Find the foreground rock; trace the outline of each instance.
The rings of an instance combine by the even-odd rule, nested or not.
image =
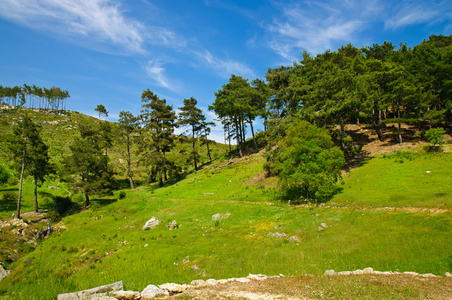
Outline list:
[[[216,221],[228,218],[231,214],[229,213],[223,214],[219,213],[212,216],[212,218],[213,221]]]
[[[62,294],[58,295],[58,300],[70,300],[87,299],[95,296],[100,297],[105,296],[109,293],[110,293],[123,290],[123,283],[124,282],[121,281],[106,285],[90,289],[77,292]]]
[[[148,220],[142,228],[143,230],[152,229],[156,227],[160,224],[160,220],[159,220],[153,216],[152,218]]]
[[[9,270],[5,270],[1,264],[0,265],[0,281],[6,277],[8,276],[11,271]]]

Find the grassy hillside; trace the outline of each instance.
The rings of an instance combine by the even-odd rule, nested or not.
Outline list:
[[[451,153],[434,153],[410,152],[380,155],[366,159],[355,169],[344,175],[343,182],[339,184],[342,189],[332,200],[320,206],[310,205],[292,206],[275,199],[276,178],[266,178],[262,168],[264,159],[261,153],[238,159],[218,159],[211,163],[206,163],[199,172],[186,172],[184,179],[161,188],[151,185],[143,185],[133,190],[125,189],[126,197],[118,201],[119,190],[110,198],[94,199],[90,208],[63,218],[62,222],[51,225],[56,229],[49,237],[39,242],[35,250],[7,266],[14,271],[0,285],[0,297],[6,299],[54,299],[57,294],[85,289],[122,280],[126,289],[140,291],[149,284],[160,284],[166,282],[188,283],[195,279],[240,277],[252,273],[296,275],[307,274],[321,275],[329,268],[337,271],[361,269],[368,267],[383,271],[410,271],[441,275],[452,270],[452,231],[452,181],[450,177]],[[63,182],[48,182],[40,190],[51,194],[67,192]],[[162,222],[153,230],[143,230],[142,226],[153,216]],[[418,286],[403,289],[395,298],[414,293]],[[26,193],[25,210],[32,209],[31,191]],[[6,220],[14,208],[0,210],[0,218]],[[228,218],[214,222],[212,215],[230,213]],[[177,229],[169,230],[168,225],[174,220],[180,225]],[[268,235],[276,233],[285,233],[285,239]],[[357,285],[338,282],[344,288]],[[220,144],[216,151],[219,158],[222,150]],[[7,248],[7,241],[3,239],[0,245]],[[15,188],[0,189],[1,194]],[[370,283],[368,287],[375,291],[374,284]],[[375,298],[385,299],[386,293]],[[31,182],[24,187],[31,190]]]

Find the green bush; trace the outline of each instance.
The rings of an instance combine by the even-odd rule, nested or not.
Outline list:
[[[425,132],[425,135],[428,139],[432,146],[432,147],[436,147],[438,144],[442,144],[443,142],[444,134],[446,133],[444,128],[439,127],[437,128],[432,128]]]
[[[120,191],[119,196],[118,195],[119,200],[124,199],[126,196],[126,192],[124,191]]]
[[[2,166],[0,166],[0,185],[2,185],[8,182],[9,176],[10,178],[9,174],[6,169]]]

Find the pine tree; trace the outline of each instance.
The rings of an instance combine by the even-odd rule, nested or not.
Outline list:
[[[174,145],[173,136],[175,126],[176,115],[173,109],[172,105],[167,105],[165,99],[161,99],[148,89],[142,92],[142,108],[140,118],[145,131],[140,142],[141,142],[140,149],[143,154],[142,159],[145,165],[151,168],[150,173],[151,176],[158,176],[159,185],[163,187],[163,179],[167,180],[167,172],[175,173],[176,168],[175,164],[166,158],[165,153],[169,152]]]
[[[131,189],[132,188],[134,187],[132,172],[131,169],[131,154],[130,156],[131,135],[137,128],[137,124],[138,118],[128,111],[121,111],[119,115],[119,121],[121,132],[125,135],[126,139],[127,155],[127,175],[129,179]]]

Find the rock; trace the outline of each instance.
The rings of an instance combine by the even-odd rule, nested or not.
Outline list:
[[[414,272],[404,272],[404,274],[409,275],[416,276],[420,275],[418,273]]]
[[[9,270],[5,270],[1,264],[0,265],[0,281],[9,275],[10,271]]]
[[[179,227],[178,223],[174,220],[168,225],[169,230],[171,230],[179,228]]]
[[[252,280],[266,280],[267,278],[267,276],[266,275],[258,274],[248,274],[250,275],[246,277]]]
[[[144,230],[148,229],[152,229],[159,225],[160,224],[160,220],[159,220],[154,217],[152,217],[152,218],[148,220],[145,224],[142,229]]]
[[[235,278],[235,281],[238,282],[243,283],[247,283],[251,281],[249,278]]]
[[[222,279],[218,280],[219,285],[220,284],[224,284],[228,283],[228,280],[226,279]]]
[[[217,214],[216,214],[212,216],[212,220],[215,221],[228,218],[231,214],[229,213],[223,214],[219,213]]]
[[[394,274],[390,271],[385,271],[380,273],[383,275],[392,275]]]
[[[332,276],[336,275],[336,272],[333,270],[326,270],[324,274],[324,276]]]
[[[162,295],[169,295],[169,293],[167,290],[161,289],[158,287],[154,285],[148,285],[141,293],[141,299],[144,300],[153,299],[157,296]]]
[[[190,268],[196,271],[199,270],[199,267],[195,264],[191,265],[190,264]]]
[[[316,229],[320,232],[324,230],[325,229],[321,226]]]
[[[113,293],[113,295],[116,299],[123,300],[138,300],[141,298],[141,294],[137,292],[131,291],[117,291]]]
[[[349,276],[347,275],[352,275],[352,272],[350,271],[340,271],[342,272],[338,272],[337,275],[346,275]]]
[[[271,232],[267,234],[267,236],[279,238],[286,238],[286,234],[284,233],[278,233],[280,232],[273,233]]]
[[[321,225],[320,226],[324,228],[329,227],[325,224],[327,223],[321,223]]]
[[[100,294],[104,294],[119,291],[123,289],[123,285],[122,281],[121,281],[106,285],[90,289],[77,292],[63,294],[59,294],[58,296],[58,300],[74,300],[83,299],[94,298],[97,294],[100,298],[105,296]]]
[[[214,286],[218,284],[218,281],[214,279],[208,279],[207,281],[206,279],[206,284],[209,285]]]
[[[431,273],[429,273],[425,274],[419,275],[426,278],[432,278],[437,277],[437,276]]]
[[[191,281],[190,285],[191,284],[193,286],[197,286],[199,287],[206,286],[206,282],[204,280],[200,279],[199,280],[195,280]]]
[[[452,277],[452,274],[448,272],[446,272],[445,275],[445,277]]]
[[[164,283],[166,284],[159,285],[160,290],[161,289],[164,289],[168,291],[169,291],[170,295],[177,293],[182,293],[185,289],[183,286],[175,283]]]
[[[294,235],[288,238],[289,243],[290,242],[296,242],[298,243],[302,241],[296,236]]]
[[[363,274],[372,274],[374,272],[373,268],[367,267],[369,268],[365,268],[363,271]]]
[[[363,270],[357,269],[359,270],[352,271],[352,274],[355,275],[363,275],[364,274]]]

